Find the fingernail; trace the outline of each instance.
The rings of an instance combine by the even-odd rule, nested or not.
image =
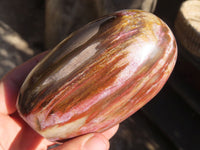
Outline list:
[[[84,146],[84,150],[108,150],[109,146],[108,140],[106,140],[106,138],[101,135],[95,134],[95,135],[88,139],[86,142]]]

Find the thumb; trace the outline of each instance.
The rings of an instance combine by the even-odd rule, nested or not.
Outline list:
[[[108,150],[109,148],[109,142],[108,140],[103,134],[99,133],[92,133],[90,134],[84,135],[77,138],[71,140],[61,145],[54,150]]]

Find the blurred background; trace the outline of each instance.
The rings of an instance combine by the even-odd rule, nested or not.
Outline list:
[[[174,70],[170,78],[167,83],[158,95],[140,110],[121,124],[118,132],[111,140],[111,150],[200,150],[200,57],[200,0],[189,0],[185,1],[181,0],[109,0],[46,0],[47,1],[39,0],[19,0],[15,1],[7,0],[0,0],[0,78],[13,68],[41,52],[52,48],[62,40],[69,34],[89,22],[99,17],[118,10],[125,9],[140,9],[151,12],[158,16],[167,23],[174,33],[177,40],[178,48],[178,59]]]

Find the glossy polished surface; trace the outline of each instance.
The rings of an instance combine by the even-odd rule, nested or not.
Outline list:
[[[167,80],[174,67],[177,55],[177,49],[175,40],[172,33],[165,23],[155,16],[149,13],[137,10],[123,10],[90,23],[79,30],[73,33],[56,47],[34,68],[25,81],[20,91],[19,98],[17,104],[18,110],[23,119],[40,134],[51,141],[58,141],[63,140],[92,132],[101,132],[119,123],[131,115],[139,109],[155,96],[163,86]]]

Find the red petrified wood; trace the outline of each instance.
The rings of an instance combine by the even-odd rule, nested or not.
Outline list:
[[[153,14],[137,10],[123,10],[107,16],[92,22],[70,35],[53,49],[32,71],[28,76],[23,85],[20,92],[17,107],[20,114],[25,121],[40,134],[51,141],[59,141],[74,137],[91,132],[101,132],[121,122],[138,110],[156,95],[164,85],[173,69],[177,55],[177,48],[174,36],[166,24]]]

